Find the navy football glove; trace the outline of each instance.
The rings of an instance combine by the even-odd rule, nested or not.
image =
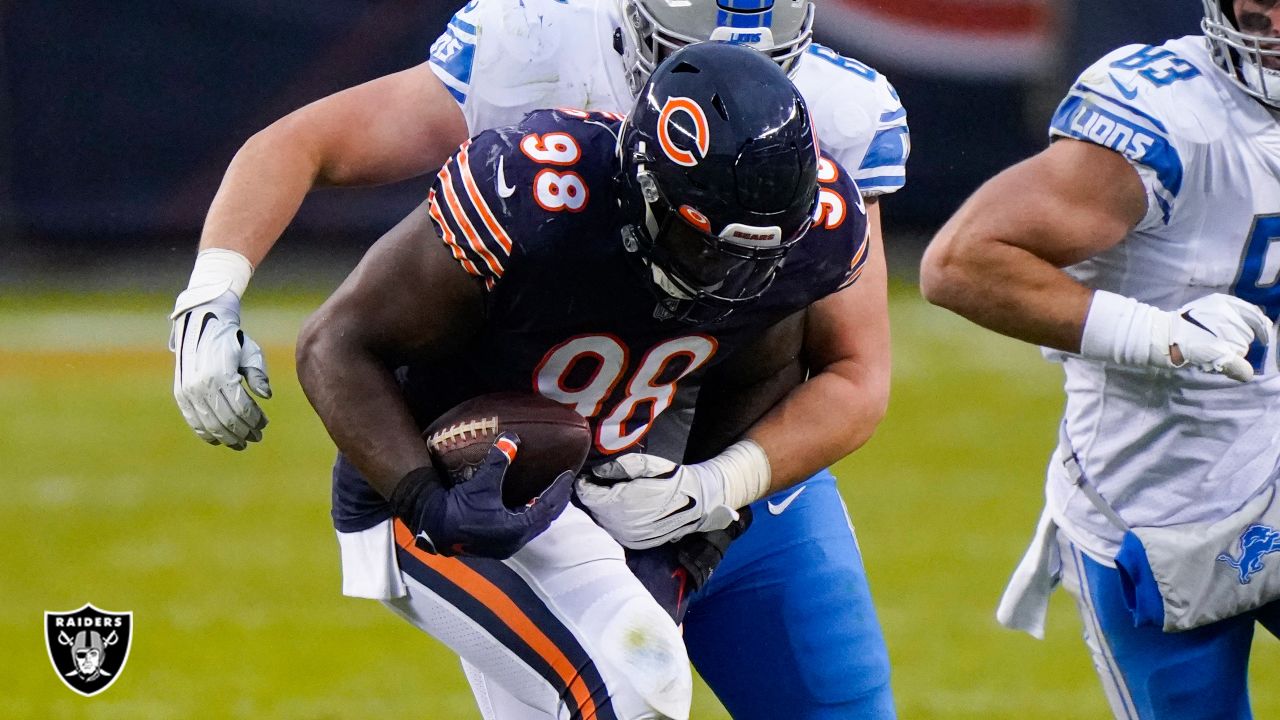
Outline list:
[[[485,459],[470,478],[448,487],[441,483],[437,471],[430,465],[411,471],[399,482],[390,500],[396,514],[414,532],[416,545],[429,552],[446,556],[461,555],[499,559],[510,557],[549,526],[567,506],[573,487],[571,471],[563,473],[542,493],[523,508],[511,511],[502,501],[502,482],[507,469],[516,456],[519,441],[515,434],[507,432],[499,435],[489,450]]]
[[[721,562],[730,544],[745,532],[753,519],[749,505],[739,512],[739,518],[724,529],[707,532],[691,533],[673,542],[643,550],[626,549],[626,564],[677,624],[682,623],[688,608],[689,597],[706,585],[715,569]]]

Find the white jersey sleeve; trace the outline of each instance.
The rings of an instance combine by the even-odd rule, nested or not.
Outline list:
[[[1231,294],[1261,306],[1272,320],[1280,316],[1280,197],[1280,125],[1266,107],[1246,94],[1215,65],[1203,36],[1186,36],[1158,46],[1130,45],[1110,53],[1081,74],[1052,119],[1050,136],[1093,143],[1124,155],[1142,178],[1148,197],[1148,214],[1117,245],[1063,270],[1088,287],[1115,292],[1169,311],[1211,293]],[[1095,558],[1113,558],[1124,535],[1077,488],[1061,459],[1074,456],[1091,483],[1131,527],[1158,527],[1219,520],[1274,483],[1280,469],[1280,383],[1273,329],[1271,350],[1256,342],[1247,355],[1257,375],[1246,384],[1191,368],[1170,370],[1122,365],[1055,351],[1065,371],[1064,431],[1070,443],[1061,443],[1056,460],[1048,465],[1047,501],[1055,522],[1069,539]]]
[[[537,109],[567,107],[596,111],[624,111],[631,106],[620,55],[611,45],[616,21],[613,3],[590,0],[472,0],[452,17],[442,35],[432,44],[429,62],[433,71],[459,104],[471,134],[519,122],[527,113]]]
[[[1137,170],[1147,191],[1148,212],[1138,229],[1150,229],[1169,224],[1177,206],[1185,196],[1185,168],[1197,164],[1210,138],[1206,128],[1223,124],[1213,118],[1214,90],[1198,67],[1166,46],[1130,45],[1111,52],[1083,72],[1051,118],[1050,137],[1065,137],[1098,144],[1122,154]]]
[[[824,46],[813,42],[806,52],[793,79],[808,103],[822,149],[833,157],[853,175],[863,196],[872,197],[894,192],[906,184],[905,165],[910,152],[910,139],[905,110],[895,90],[886,78],[874,69],[856,60],[843,56]]]

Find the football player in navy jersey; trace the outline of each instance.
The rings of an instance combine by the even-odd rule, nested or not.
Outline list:
[[[855,182],[817,150],[805,102],[777,65],[752,49],[708,42],[679,50],[652,74],[629,118],[574,110],[535,111],[519,125],[484,132],[463,145],[439,172],[424,213],[410,216],[374,246],[353,274],[307,323],[298,344],[299,378],[342,454],[335,487],[335,520],[354,540],[344,543],[344,580],[450,646],[493,692],[477,693],[485,718],[686,718],[692,691],[688,660],[676,624],[624,561],[623,547],[659,547],[692,533],[725,529],[755,499],[789,486],[854,449],[857,433],[813,429],[809,423],[829,403],[824,382],[800,384],[728,448],[699,464],[682,465],[685,436],[657,433],[659,416],[689,406],[709,371],[769,358],[769,329],[808,306],[850,292],[867,260],[868,222]],[[562,475],[525,509],[509,510],[501,503],[501,474],[519,450],[519,438],[504,433],[474,477],[454,486],[435,472],[419,428],[460,399],[498,390],[530,390],[573,407],[589,419],[597,477],[578,480],[580,506],[568,502],[571,478]],[[832,364],[848,353],[844,332],[820,327],[810,342]]]
[[[797,383],[810,382],[830,399],[807,423],[812,436],[853,434],[855,449],[869,440],[887,408],[891,367],[885,254],[880,229],[879,197],[903,188],[910,145],[905,109],[887,77],[865,64],[812,42],[813,0],[698,0],[675,4],[660,0],[472,0],[456,12],[422,64],[334,94],[289,114],[250,138],[232,160],[207,217],[190,283],[175,303],[170,346],[176,357],[174,393],[186,421],[204,441],[240,450],[261,439],[264,417],[252,395],[270,396],[261,353],[242,324],[241,298],[253,273],[313,187],[378,184],[435,172],[466,137],[515,123],[536,108],[567,107],[626,113],[655,64],[686,42],[709,39],[746,44],[766,54],[788,73],[806,100],[822,150],[848,170],[865,202],[871,238],[861,279],[852,291],[818,302],[771,330],[771,345],[791,349],[710,368],[697,399],[697,413],[683,407],[663,413],[646,437],[689,437],[684,460],[691,465],[718,455]],[[830,470],[823,468],[802,483],[754,502],[754,528],[725,549],[730,531],[712,533],[703,547],[676,551],[697,560],[688,591],[662,601],[685,614],[684,638],[695,667],[736,718],[888,718],[894,715],[888,656],[854,529]],[[637,573],[670,574],[654,553],[631,554]],[[609,468],[620,475],[665,474],[661,463],[639,462]],[[815,332],[843,334],[843,352],[834,355],[808,339]],[[738,656],[773,657],[775,662],[746,667],[723,659]],[[359,575],[347,564],[348,592],[359,595]],[[484,679],[470,672],[473,685],[482,694]],[[338,522],[340,544],[352,542]],[[705,573],[723,555],[714,578]]]

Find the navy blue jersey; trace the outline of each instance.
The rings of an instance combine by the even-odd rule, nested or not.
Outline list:
[[[687,422],[657,423],[659,417],[689,416],[703,375],[779,320],[856,280],[868,253],[866,215],[856,186],[829,158],[822,161],[819,217],[813,228],[790,251],[770,288],[757,300],[719,322],[698,325],[662,318],[650,281],[623,245],[618,196],[617,115],[544,109],[529,114],[520,125],[486,131],[464,144],[439,172],[427,205],[437,230],[457,261],[486,290],[485,319],[468,351],[446,361],[416,364],[401,370],[401,388],[422,427],[462,400],[493,391],[533,391],[574,408],[590,422],[594,440],[589,464],[621,452],[647,452],[680,461],[688,431]],[[334,518],[339,531],[361,530],[389,517],[385,503],[341,458],[335,471]]]

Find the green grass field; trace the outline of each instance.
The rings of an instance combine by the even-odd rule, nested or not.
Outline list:
[[[435,720],[478,718],[455,657],[372,602],[340,597],[336,544],[327,518],[330,442],[302,396],[292,368],[292,339],[300,322],[319,297],[254,292],[247,298],[247,327],[266,346],[276,397],[264,405],[272,421],[265,442],[242,454],[203,445],[188,431],[171,399],[171,355],[164,350],[169,296],[8,296],[0,303],[0,718],[342,718],[411,717]],[[1056,595],[1045,642],[998,628],[992,615],[1001,589],[1028,539],[1040,509],[1043,469],[1060,407],[1059,372],[1032,349],[985,332],[919,301],[913,289],[899,286],[893,298],[896,379],[889,415],[871,444],[836,468],[860,537],[894,665],[894,682],[901,718],[1106,718],[1106,708],[1079,637],[1079,621],[1066,595]],[[44,648],[42,612],[76,609],[84,603],[134,612],[135,637],[127,667],[115,685],[94,699],[74,695],[55,677]],[[1280,674],[1280,645],[1269,637],[1256,641],[1252,684],[1258,718],[1280,717],[1280,684],[1260,680]],[[710,692],[699,687],[694,718],[727,718]]]

